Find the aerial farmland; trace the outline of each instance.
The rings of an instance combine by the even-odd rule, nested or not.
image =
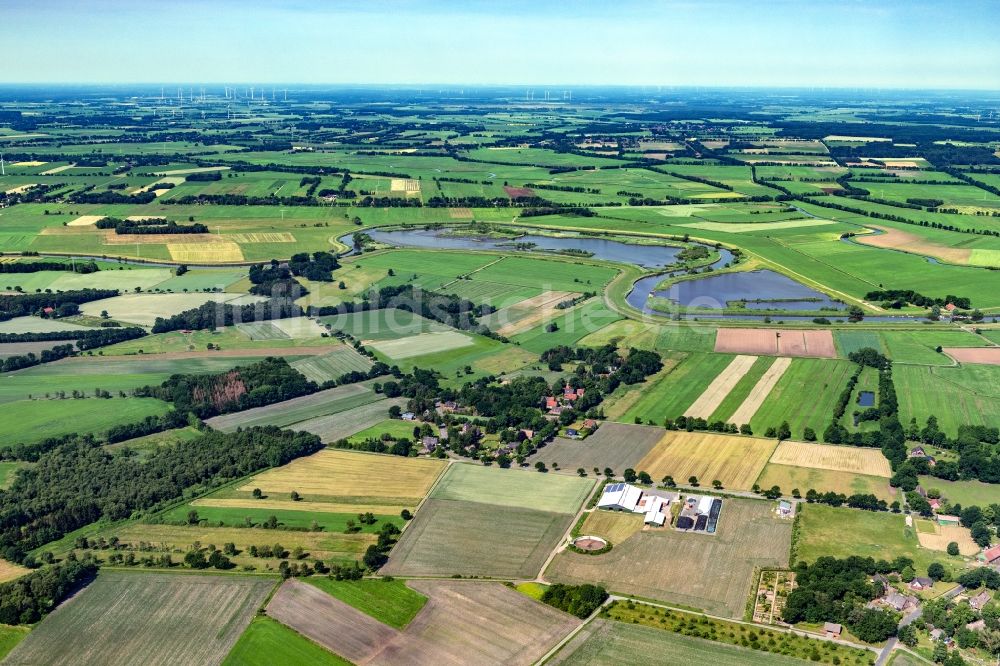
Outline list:
[[[991,3],[715,3],[533,3],[530,11],[481,3],[251,3],[46,5],[12,1],[3,10],[5,67],[0,73],[0,662],[5,664],[416,665],[673,664],[874,666],[992,664],[1000,657],[1000,57],[995,45],[1000,15]]]

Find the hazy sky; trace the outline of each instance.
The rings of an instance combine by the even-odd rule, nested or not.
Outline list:
[[[251,0],[0,0],[0,82],[135,82],[477,83],[893,87],[1000,88],[1000,0],[596,0],[469,0],[315,0],[311,2]]]

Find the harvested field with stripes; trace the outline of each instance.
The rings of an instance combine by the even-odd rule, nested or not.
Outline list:
[[[689,417],[698,417],[708,419],[715,411],[730,392],[749,370],[758,358],[754,356],[739,355],[735,357],[729,365],[713,380],[705,390],[683,414]]]
[[[450,575],[477,576],[511,579],[529,579],[535,577],[548,556],[571,524],[574,516],[595,483],[591,479],[558,475],[542,475],[532,472],[453,463],[391,552],[389,562],[382,570],[386,574],[408,576]],[[484,538],[484,529],[489,529],[489,538]]]
[[[634,468],[638,471],[647,471],[656,481],[668,475],[673,476],[678,483],[687,483],[689,476],[696,476],[701,484],[707,486],[714,480],[720,480],[727,489],[750,490],[777,445],[775,440],[704,432],[667,431],[661,440]]]
[[[30,570],[24,567],[6,560],[0,559],[0,583],[16,579],[30,571]]]
[[[244,261],[244,256],[239,245],[233,242],[175,243],[167,243],[166,247],[173,261],[185,263],[203,264],[240,262]]]
[[[23,640],[8,657],[5,664],[217,664],[222,662],[274,585],[272,579],[232,576],[151,574],[147,573],[102,572],[93,583],[56,609]]]
[[[748,424],[759,409],[777,383],[791,364],[791,359],[786,357],[778,357],[766,371],[743,402],[727,420],[727,422],[739,425]]]
[[[303,500],[342,501],[358,504],[359,498],[414,505],[426,495],[445,466],[443,461],[421,458],[411,458],[329,449],[325,449],[312,455],[297,459],[287,465],[261,473],[237,488],[248,495],[255,488],[281,499],[287,498],[292,490],[299,492]]]
[[[770,459],[771,463],[885,477],[892,477],[891,465],[879,449],[790,441],[783,441],[778,445]]]
[[[927,521],[934,532],[925,532],[919,529],[916,530],[918,541],[922,547],[942,552],[946,552],[949,543],[954,542],[958,544],[960,555],[967,557],[975,556],[981,549],[972,538],[969,528],[956,525],[943,526],[931,521]]]
[[[354,663],[371,665],[420,664],[498,664],[528,665],[536,662],[565,636],[580,624],[579,620],[497,583],[461,581],[408,581],[408,585],[429,600],[405,629],[398,630],[388,626],[310,585],[291,580],[284,583],[267,607],[267,614]]]
[[[836,358],[836,351],[831,330],[797,330],[720,328],[716,335],[715,352],[806,357]]]

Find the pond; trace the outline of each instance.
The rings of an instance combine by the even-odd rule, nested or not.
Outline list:
[[[875,393],[871,391],[860,391],[859,393],[857,402],[859,406],[864,407],[873,407],[875,404]]]
[[[817,310],[826,308],[845,309],[847,305],[835,301],[826,295],[799,283],[779,273],[767,269],[748,272],[734,272],[677,282],[665,290],[656,290],[656,285],[663,280],[663,276],[652,276],[638,280],[627,299],[630,305],[648,312],[656,312],[648,307],[646,301],[650,295],[672,301],[677,305],[692,308],[723,309],[729,302],[747,300],[746,309],[803,310]]]
[[[661,245],[641,245],[590,237],[555,237],[527,234],[513,238],[494,238],[472,235],[455,235],[454,230],[442,229],[421,229],[387,230],[372,229],[365,232],[375,241],[392,245],[436,249],[457,249],[514,251],[514,243],[530,243],[534,245],[532,251],[558,251],[575,250],[587,252],[591,258],[608,261],[631,264],[648,269],[658,269],[677,263],[677,256],[684,248]],[[346,245],[353,246],[352,233],[338,239]]]

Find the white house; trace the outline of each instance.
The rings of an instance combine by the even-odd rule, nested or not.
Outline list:
[[[653,525],[663,527],[666,521],[666,517],[663,511],[668,502],[661,497],[652,496],[652,500],[647,503],[647,510],[645,514],[644,523],[648,525]]]

